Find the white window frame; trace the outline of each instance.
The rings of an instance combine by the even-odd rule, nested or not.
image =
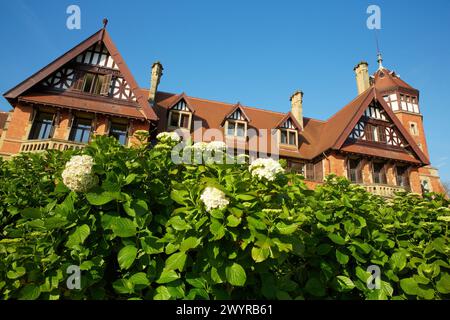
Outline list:
[[[241,139],[245,139],[247,136],[247,122],[242,120],[226,120],[224,128],[225,132],[225,136],[230,137],[238,138]],[[244,136],[238,136],[237,133],[237,124],[243,124],[244,126]],[[234,133],[235,134],[231,135],[228,133],[228,126],[231,122],[235,124]]]
[[[167,127],[170,129],[180,129],[191,130],[192,117],[192,113],[187,111],[179,110],[171,110],[169,111],[168,122]],[[189,119],[188,128],[182,127],[181,125],[181,121],[182,117],[181,116],[182,114],[190,116],[189,117]],[[172,126],[171,123],[172,115],[175,113],[181,114],[178,120],[178,126]]]
[[[280,145],[292,147],[298,147],[298,131],[295,129],[285,128],[281,128],[279,129],[278,130],[278,141]],[[281,140],[281,133],[282,131],[286,131],[287,133],[287,137],[288,143],[282,143]],[[295,133],[295,144],[289,144],[289,133],[291,132]]]

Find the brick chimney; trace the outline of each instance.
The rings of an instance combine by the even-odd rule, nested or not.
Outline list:
[[[303,96],[303,92],[299,90],[295,92],[294,92],[290,98],[291,104],[291,112],[292,114],[303,129],[303,110],[302,106]]]
[[[152,66],[151,77],[151,84],[149,92],[148,101],[152,104],[154,104],[157,90],[162,75],[163,67],[159,61],[155,61]]]
[[[370,86],[369,74],[368,69],[368,63],[363,61],[359,63],[354,67],[354,71],[356,76],[356,81],[357,85],[358,95],[367,90]]]

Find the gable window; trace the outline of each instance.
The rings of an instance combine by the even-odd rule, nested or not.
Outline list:
[[[190,124],[191,114],[189,113],[178,111],[171,111],[170,114],[169,118],[170,118],[169,124],[171,127],[184,128],[188,129],[190,128]]]
[[[126,145],[127,141],[127,138],[128,128],[127,124],[118,123],[112,122],[111,125],[109,132],[109,136],[115,137],[118,140],[120,144],[125,145]]]
[[[33,123],[29,136],[29,140],[34,140],[38,139],[39,140],[48,139],[52,137],[53,133],[53,123],[54,115],[50,113],[38,113],[38,114],[33,122]]]
[[[188,129],[189,131],[191,127],[192,113],[191,111],[188,107],[184,99],[182,99],[174,106],[173,106],[169,112],[168,121],[168,127],[172,129],[181,128]]]
[[[296,130],[286,129],[280,129],[280,143],[283,144],[295,146],[297,146],[298,142],[297,136],[297,132]]]
[[[246,122],[236,121],[231,120],[227,120],[226,126],[227,128],[226,133],[227,131],[227,136],[244,137],[245,137],[246,133]]]
[[[347,163],[348,171],[348,178],[351,182],[356,183],[362,183],[362,164],[360,159],[349,159]]]
[[[372,172],[373,182],[376,184],[387,184],[386,174],[385,169],[385,163],[379,162],[376,162],[372,163]]]
[[[408,169],[406,166],[396,166],[396,182],[397,186],[406,187],[404,188],[409,188],[410,182],[409,184]]]
[[[82,143],[87,143],[89,142],[92,129],[92,121],[91,119],[81,118],[76,117],[73,119],[71,131],[69,136],[69,140],[72,141]]]
[[[81,75],[80,75],[74,86],[74,90],[97,95],[108,95],[109,93],[111,81],[111,75],[104,75],[87,72]]]

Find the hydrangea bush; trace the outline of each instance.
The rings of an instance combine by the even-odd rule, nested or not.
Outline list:
[[[423,197],[412,194],[401,193],[388,202],[341,178],[330,176],[324,184],[314,190],[307,190],[302,176],[284,171],[282,164],[274,160],[260,159],[250,164],[174,164],[171,160],[171,146],[177,143],[175,136],[161,135],[157,147],[149,148],[147,134],[142,133],[141,146],[134,148],[123,147],[112,138],[99,137],[83,150],[19,155],[12,161],[0,161],[0,299],[449,299],[450,295],[448,222],[450,216],[449,201],[440,194],[428,194]],[[80,289],[70,289],[67,284],[72,267],[80,268],[81,275]],[[379,288],[371,289],[366,285],[372,275],[367,270],[371,266],[379,266],[380,272]]]

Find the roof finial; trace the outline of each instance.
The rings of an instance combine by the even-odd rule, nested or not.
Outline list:
[[[105,29],[108,23],[108,19],[106,18],[104,18],[103,21],[103,28]]]
[[[379,68],[380,69],[384,68],[383,67],[382,63],[383,61],[382,55],[381,52],[378,52],[377,56],[377,60]]]

